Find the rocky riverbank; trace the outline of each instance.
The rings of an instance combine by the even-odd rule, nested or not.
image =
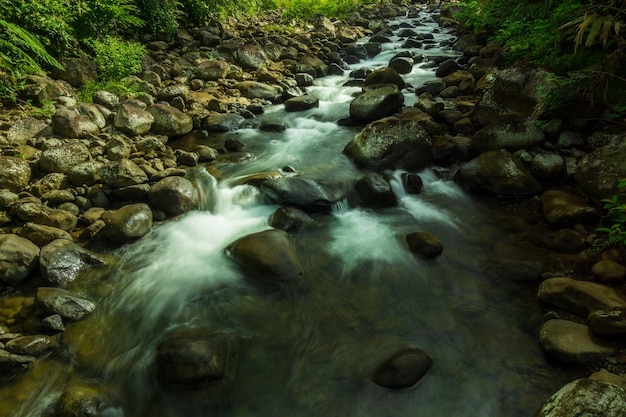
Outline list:
[[[23,96],[40,105],[55,104],[49,119],[9,108],[0,115],[0,225],[0,367],[4,380],[11,381],[38,359],[58,349],[64,327],[89,315],[97,306],[67,289],[83,272],[115,262],[106,251],[145,236],[155,224],[205,206],[193,178],[193,169],[243,157],[241,141],[214,141],[214,135],[251,126],[263,130],[284,130],[281,121],[257,123],[255,118],[271,105],[282,104],[287,111],[302,111],[319,105],[305,90],[318,78],[347,71],[347,65],[374,56],[395,32],[410,46],[435,44],[432,37],[417,34],[408,26],[392,33],[384,19],[401,15],[414,15],[427,7],[444,28],[457,23],[435,4],[416,4],[410,7],[387,5],[361,11],[340,22],[321,18],[304,27],[289,27],[274,14],[245,21],[231,20],[179,33],[173,42],[149,42],[142,73],[130,78],[140,92],[125,98],[106,91],[95,92],[92,103],[78,103],[75,89],[97,76],[95,66],[86,59],[67,59],[65,73],[29,77]],[[350,83],[364,87],[350,105],[350,118],[340,122],[361,129],[344,149],[345,156],[369,173],[354,185],[362,206],[381,207],[395,204],[385,173],[389,169],[406,169],[406,188],[420,192],[419,170],[432,165],[444,167],[465,190],[487,199],[509,198],[512,203],[533,207],[525,224],[502,225],[512,231],[510,241],[494,244],[498,274],[508,279],[540,282],[539,297],[548,312],[538,338],[544,352],[556,361],[623,372],[626,259],[624,248],[602,248],[603,237],[593,230],[602,215],[598,200],[617,194],[617,181],[625,176],[626,139],[620,128],[581,125],[574,120],[532,120],[549,73],[529,67],[501,68],[502,48],[486,43],[480,35],[460,35],[453,45],[460,57],[418,56],[400,50],[386,68],[358,71]],[[306,213],[323,211],[343,196],[286,168],[281,171],[259,174],[243,179],[283,206],[273,217],[273,226],[289,232],[312,219]],[[248,267],[265,270],[272,280],[297,280],[301,271],[289,234],[277,231],[244,237],[228,247],[232,258]],[[231,378],[221,361],[227,364],[234,340],[222,334],[202,351],[220,358],[215,367],[201,371],[172,367],[187,344],[199,341],[186,335],[171,338],[159,347],[159,379],[168,385]],[[394,346],[373,375],[374,383],[397,389],[415,384],[433,363],[425,353],[411,346]],[[407,235],[408,247],[422,257],[437,257],[443,249],[434,235]],[[416,65],[436,66],[438,79],[421,85],[408,85],[403,78]],[[586,381],[573,387],[575,401],[565,401],[561,408],[585,399],[583,394],[601,383]],[[604,371],[596,376],[626,388],[623,377]],[[96,395],[84,387],[60,397],[70,403],[82,395]],[[274,259],[267,246],[286,256]],[[407,103],[404,93],[415,94],[415,101]],[[196,142],[192,150],[178,144]],[[367,44],[356,41],[370,35]],[[399,376],[390,370],[403,368]]]

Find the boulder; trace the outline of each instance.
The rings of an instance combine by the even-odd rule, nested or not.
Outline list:
[[[580,188],[587,197],[598,201],[604,198],[610,198],[614,195],[618,195],[621,201],[626,201],[626,187],[619,189],[617,187],[619,180],[626,177],[626,164],[624,164],[624,155],[626,155],[626,142],[621,137],[613,140],[608,144],[587,154],[581,158],[575,178]]]
[[[54,80],[47,77],[36,75],[28,75],[26,76],[22,93],[26,99],[31,99],[35,105],[40,106],[45,105],[43,104],[53,102],[60,97],[73,97],[73,90],[70,84],[62,80]]]
[[[419,231],[408,234],[404,237],[411,251],[421,257],[428,259],[435,258],[441,254],[443,250],[443,245],[439,238],[431,233],[423,231]]]
[[[94,311],[96,306],[91,301],[74,296],[73,293],[63,289],[54,287],[38,287],[35,299],[35,305],[47,314],[55,315],[56,314],[60,316],[65,320],[72,321],[77,321],[83,319]]]
[[[7,189],[13,192],[17,192],[21,191],[27,187],[29,183],[31,175],[31,168],[27,161],[20,158],[9,156],[0,156],[0,189]]]
[[[395,69],[388,67],[384,67],[373,71],[366,77],[364,82],[364,86],[369,86],[379,84],[395,84],[400,91],[405,88],[406,84],[402,77]]]
[[[414,385],[423,378],[432,366],[432,360],[423,350],[415,348],[411,348],[396,353],[379,365],[372,375],[373,382],[384,387],[394,389],[400,389],[407,388]]]
[[[610,310],[614,308],[626,307],[626,298],[610,287],[597,283],[585,281],[581,281],[565,277],[555,277],[545,280],[540,286],[538,292],[539,299],[548,304],[585,317],[594,310]]]
[[[485,192],[504,196],[531,195],[540,192],[542,187],[524,166],[520,159],[505,150],[492,150],[484,153],[464,164],[455,175],[454,180],[468,191],[478,193]]]
[[[243,97],[250,99],[264,99],[272,101],[278,100],[281,96],[283,92],[283,88],[276,85],[270,85],[254,81],[243,81],[235,84],[234,88],[239,90]]]
[[[129,159],[122,159],[122,160],[110,162],[100,168],[99,175],[102,181],[102,182],[114,188],[122,188],[147,182],[148,178],[145,172]]]
[[[215,81],[226,78],[230,70],[230,66],[227,62],[220,60],[210,60],[208,61],[204,61],[199,64],[195,72],[195,77],[202,80],[207,81]]]
[[[529,149],[533,147],[542,145],[545,140],[545,133],[537,126],[535,122],[524,115],[514,114],[508,114],[499,117],[492,123],[478,131],[473,136],[470,146],[470,150],[475,156],[491,150],[505,149],[511,151],[522,149]]]
[[[35,357],[31,356],[12,354],[6,351],[7,350],[0,349],[0,370],[3,376],[8,375],[12,376],[26,369],[30,365],[36,361]]]
[[[77,217],[73,214],[67,211],[59,209],[53,209],[42,204],[34,202],[24,202],[22,203],[17,203],[12,209],[12,213],[24,222],[31,222],[37,224],[54,227],[65,231],[70,232],[74,229],[77,223]]]
[[[114,122],[114,126],[121,131],[133,136],[142,135],[150,131],[154,122],[154,116],[146,110],[136,106],[124,102],[118,109],[115,115]]]
[[[120,97],[112,92],[100,90],[93,93],[93,103],[103,106],[111,111],[115,111],[120,104]]]
[[[98,125],[88,118],[75,111],[65,107],[60,107],[52,117],[52,126],[55,133],[70,138],[84,138],[90,135],[97,135],[99,131]]]
[[[596,206],[589,203],[582,197],[576,194],[561,190],[547,190],[541,196],[541,202],[544,217],[552,224],[561,227],[567,227],[572,226],[578,223],[590,224],[594,224],[599,220],[602,215],[602,211]]]
[[[91,103],[80,103],[75,107],[78,113],[92,121],[100,129],[105,127],[107,122],[104,114],[99,110],[103,107],[100,107]]]
[[[235,368],[235,350],[233,337],[229,334],[221,332],[208,332],[204,334],[200,332],[183,332],[179,331],[168,337],[158,345],[156,356],[156,375],[159,382],[167,386],[197,386],[225,382],[232,378]]]
[[[601,336],[621,336],[626,335],[626,308],[619,308],[612,310],[596,310],[591,312],[587,317],[587,325],[589,329],[593,334]]]
[[[287,112],[296,112],[303,111],[319,107],[319,101],[316,97],[310,96],[305,94],[301,96],[291,98],[285,101],[284,105]]]
[[[233,57],[235,60],[236,64],[245,69],[252,70],[256,70],[262,67],[268,66],[271,62],[271,61],[260,46],[247,44],[249,45],[244,45],[236,49],[233,53]]]
[[[29,116],[18,120],[10,127],[7,133],[7,140],[11,143],[25,144],[27,140],[37,137],[48,129],[49,125],[45,121]]]
[[[39,161],[38,165],[41,170],[46,173],[62,173],[67,174],[77,164],[87,161],[90,157],[89,149],[81,143],[72,143],[61,146],[59,146],[44,150]]]
[[[261,183],[261,191],[269,198],[278,204],[295,206],[309,212],[314,211],[324,211],[329,210],[331,206],[343,197],[343,192],[337,188],[324,184],[312,179],[295,176],[286,177],[272,178]]]
[[[545,401],[536,413],[534,417],[622,417],[626,417],[626,391],[622,388],[612,383],[600,380],[583,378],[570,382]]]
[[[356,164],[364,168],[376,171],[381,171],[387,169],[402,169],[419,171],[430,164],[432,156],[432,146],[431,139],[427,132],[414,120],[392,117],[387,117],[371,123],[364,127],[344,148],[343,153]]]
[[[614,347],[593,337],[586,325],[566,320],[557,319],[553,319],[544,323],[539,332],[539,342],[541,348],[547,356],[559,362],[572,363],[592,363],[603,359],[617,352]]]
[[[38,246],[42,247],[57,239],[62,239],[70,241],[74,241],[69,233],[59,228],[31,223],[29,222],[20,228],[18,235],[27,239],[34,243]]]
[[[40,252],[40,269],[43,277],[48,283],[56,286],[65,287],[79,277],[83,272],[93,268],[102,266],[106,263],[102,258],[66,239],[57,239],[43,247]]]
[[[245,119],[241,115],[234,113],[212,113],[203,121],[202,127],[209,132],[224,132],[233,131],[239,129],[241,125]]]
[[[565,170],[565,159],[557,153],[539,153],[532,158],[531,165],[531,173],[536,177],[542,179],[556,179],[560,177]]]
[[[277,229],[270,229],[264,231],[245,236],[232,243],[227,247],[226,251],[234,260],[245,268],[250,274],[259,275],[266,283],[279,283],[293,281],[299,279],[303,273],[302,267],[296,253],[295,242],[294,238],[284,231]]]
[[[374,208],[387,207],[394,207],[397,203],[397,199],[389,183],[380,175],[373,172],[369,172],[356,182],[355,188],[359,196],[359,199],[362,206]]]
[[[364,123],[368,123],[393,114],[399,110],[404,103],[404,97],[396,85],[392,84],[369,89],[354,99],[350,104],[350,116],[359,122]]]
[[[37,265],[40,249],[32,242],[22,237],[12,234],[0,234],[0,280],[7,284],[16,286],[22,283],[26,280]]]
[[[50,336],[44,335],[25,335],[27,336],[22,336],[12,339],[6,343],[4,349],[13,354],[31,356],[40,356],[47,352],[51,351],[56,345],[56,339]]]
[[[175,176],[171,176],[163,179],[153,185],[148,193],[148,198],[151,205],[160,210],[172,215],[180,214],[200,208],[200,195],[198,190],[191,181],[183,177]]]
[[[97,71],[97,65],[89,58],[84,56],[82,57],[64,57],[60,58],[60,62],[63,66],[63,69],[53,68],[52,75],[55,79],[59,79],[65,81],[75,88],[79,88],[87,83],[96,81],[98,76]]]
[[[67,178],[72,185],[79,186],[85,185],[90,187],[100,181],[100,172],[104,165],[104,163],[96,161],[87,161],[74,165],[67,174]]]
[[[619,263],[608,259],[604,259],[599,261],[593,265],[591,269],[591,273],[599,282],[606,283],[620,283],[626,279],[626,267]]]
[[[165,104],[155,104],[147,108],[148,112],[155,118],[151,129],[154,133],[174,137],[178,137],[190,132],[193,128],[193,122],[192,118],[173,106]]]
[[[106,238],[115,243],[123,243],[140,238],[147,234],[152,228],[153,215],[149,205],[142,203],[133,204],[127,205],[117,210],[106,211],[101,218],[104,222],[104,226],[101,231]]]
[[[410,57],[401,56],[391,59],[388,65],[389,67],[394,69],[400,74],[407,74],[412,72],[414,64],[415,64],[414,59]]]
[[[288,232],[295,232],[308,225],[315,223],[315,220],[304,211],[293,207],[281,207],[270,217],[270,226]]]
[[[91,383],[78,383],[74,382],[65,386],[63,392],[54,405],[54,417],[124,417],[124,412],[121,407],[111,403],[110,399],[106,392],[98,385]]]

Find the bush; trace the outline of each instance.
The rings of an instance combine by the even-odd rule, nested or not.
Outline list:
[[[129,41],[114,37],[106,37],[102,39],[91,39],[88,43],[93,51],[93,58],[99,70],[99,76],[101,80],[119,80],[127,76],[141,72],[141,60],[146,52],[146,47],[134,41]]]
[[[81,0],[83,1],[73,2],[74,12],[74,18],[73,22],[76,32],[79,37],[88,39],[106,36],[113,36],[124,35],[135,29],[142,27],[145,22],[138,16],[139,11],[132,0]]]
[[[608,234],[607,235],[606,241],[603,247],[626,246],[626,202],[620,201],[617,195],[615,195],[610,198],[600,200],[604,203],[603,207],[607,212],[603,219],[604,227],[600,227],[595,230]],[[626,187],[626,179],[621,179],[618,184],[618,189]]]
[[[181,2],[177,0],[137,0],[140,12],[140,16],[146,23],[146,27],[149,33],[153,36],[167,39],[171,39],[176,33],[179,25],[179,21],[184,15]]]

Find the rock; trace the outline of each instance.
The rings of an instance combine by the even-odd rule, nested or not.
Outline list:
[[[62,173],[67,174],[77,164],[87,161],[90,157],[89,149],[84,145],[80,143],[72,143],[55,147],[45,150],[42,154],[38,164],[39,168],[44,172],[49,173]]]
[[[626,188],[617,189],[619,180],[626,177],[626,164],[623,163],[626,152],[626,142],[621,138],[613,140],[608,144],[587,154],[581,158],[578,169],[575,174],[575,178],[580,188],[586,196],[594,200],[600,200],[604,198],[610,198],[614,195],[618,195],[621,201],[626,201]]]
[[[106,211],[101,218],[105,224],[101,231],[106,238],[115,243],[123,243],[143,237],[151,230],[153,218],[152,211],[148,205],[143,203],[137,203],[124,206],[117,210]]]
[[[99,386],[82,382],[78,384],[74,382],[64,388],[63,392],[54,405],[54,417],[124,417],[124,413],[121,407],[113,405],[105,392]]]
[[[100,129],[105,127],[107,122],[104,114],[99,110],[103,107],[99,107],[91,103],[80,103],[75,107],[78,113],[92,121],[96,126]]]
[[[376,88],[369,89],[354,99],[350,104],[350,116],[359,122],[364,123],[368,123],[393,114],[401,108],[404,102],[404,97],[396,85],[386,85]]]
[[[135,163],[128,159],[122,159],[122,160],[111,162],[103,166],[99,171],[99,175],[103,183],[115,188],[122,188],[143,183],[148,181],[148,177],[144,171],[138,167]]]
[[[394,69],[389,67],[385,67],[372,71],[365,79],[364,86],[369,86],[379,84],[395,84],[400,91],[405,88],[406,84],[399,73]]]
[[[277,101],[281,96],[283,92],[283,88],[276,85],[270,85],[253,81],[243,81],[235,84],[234,88],[239,90],[243,97],[250,99],[255,99],[255,98],[273,101]]]
[[[0,279],[7,284],[16,286],[21,284],[26,280],[37,265],[40,249],[30,241],[24,238],[11,234],[0,234]]]
[[[533,147],[542,145],[545,140],[545,134],[533,121],[525,116],[517,114],[508,114],[499,117],[492,123],[478,131],[473,135],[470,146],[470,150],[475,156],[491,150],[503,149],[513,151],[520,149],[529,149]]]
[[[620,336],[626,334],[626,308],[619,308],[614,310],[596,310],[591,312],[587,317],[587,324],[591,332],[596,335],[603,336]]]
[[[76,186],[83,186],[81,185],[91,186],[100,181],[100,172],[104,165],[102,162],[92,161],[87,161],[74,165],[67,174],[67,178],[69,182]]]
[[[157,349],[156,360],[156,372],[159,382],[166,385],[174,385],[195,386],[225,382],[232,378],[235,368],[234,363],[235,349],[233,337],[227,333],[217,332],[207,332],[207,334],[198,334],[178,332],[170,336],[160,343]]]
[[[560,227],[569,227],[578,223],[589,224],[594,224],[600,219],[602,212],[598,207],[588,203],[584,198],[576,194],[561,190],[548,190],[543,193],[541,197],[542,210],[545,217],[550,223]]]
[[[626,279],[626,267],[616,262],[609,260],[601,260],[592,266],[591,272],[594,277],[600,282],[607,283],[620,283]]]
[[[302,267],[296,253],[294,238],[284,231],[277,229],[271,229],[245,236],[232,243],[227,247],[226,251],[234,260],[245,268],[251,274],[260,274],[262,279],[269,283],[277,283],[293,281],[298,279],[303,275]]]
[[[402,57],[396,57],[390,60],[388,66],[394,69],[400,74],[408,74],[412,72],[415,63],[413,59],[414,58],[401,56]]]
[[[403,187],[406,193],[411,194],[419,194],[423,189],[423,182],[420,176],[416,174],[410,173],[402,173],[401,178]]]
[[[197,189],[192,182],[185,178],[177,176],[164,178],[152,186],[148,194],[148,198],[151,205],[160,210],[172,215],[180,214],[200,208],[200,195]]]
[[[208,116],[204,121],[202,127],[209,132],[224,132],[233,131],[239,129],[241,125],[245,119],[241,115],[234,113],[215,113]]]
[[[312,86],[314,81],[314,77],[312,75],[305,73],[298,73],[294,75],[298,86],[303,87]]]
[[[56,344],[55,339],[49,336],[43,335],[28,335],[15,338],[9,341],[5,345],[5,350],[13,354],[31,356],[39,356],[51,350]]]
[[[326,76],[328,73],[328,67],[326,63],[319,58],[315,56],[311,55],[304,55],[300,57],[298,62],[313,69],[315,73],[314,77],[318,78]],[[305,71],[294,71],[297,72],[307,72]]]
[[[295,232],[308,225],[315,223],[315,219],[311,217],[305,212],[294,207],[281,207],[270,217],[270,226],[288,232]]]
[[[230,70],[230,66],[227,62],[220,60],[211,60],[200,63],[195,72],[195,77],[202,80],[207,81],[215,81],[226,78]]]
[[[396,197],[388,182],[383,177],[378,174],[373,172],[369,172],[362,177],[355,185],[361,204],[366,207],[376,208],[385,207],[394,207],[397,203]]]
[[[605,358],[616,353],[616,349],[609,345],[601,342],[593,337],[586,325],[559,319],[552,319],[543,324],[540,330],[539,338],[540,346],[546,355],[555,360],[568,363],[591,363]]]
[[[72,321],[77,321],[83,319],[94,311],[96,306],[91,301],[74,296],[71,292],[60,288],[50,287],[38,287],[35,299],[36,306],[42,309],[47,314],[57,314],[65,320]]]
[[[18,235],[32,242],[41,247],[46,245],[57,239],[62,239],[70,241],[74,241],[69,233],[61,229],[53,227],[28,222],[23,226],[21,228]]]
[[[425,352],[420,349],[413,348],[398,352],[388,359],[383,362],[374,372],[372,376],[373,382],[386,388],[397,389],[407,388],[414,385],[423,378],[432,366],[432,360]]]
[[[25,144],[30,139],[38,136],[47,130],[49,126],[46,122],[32,117],[26,117],[16,121],[9,129],[7,133],[7,140],[11,143]]]
[[[60,61],[64,69],[54,68],[52,74],[53,78],[65,81],[75,88],[78,88],[90,82],[95,82],[98,76],[96,64],[88,57],[82,56],[84,57],[62,57]]]
[[[248,44],[250,45],[244,45],[236,49],[233,53],[233,57],[237,65],[240,65],[243,69],[256,70],[262,67],[268,66],[271,62],[271,61],[260,46]]]
[[[533,236],[532,242],[537,245],[556,252],[573,254],[581,252],[586,249],[585,240],[583,235],[574,230],[565,228],[554,232],[546,232]]]
[[[97,135],[99,131],[98,126],[93,121],[74,110],[64,107],[60,107],[52,117],[52,126],[55,132],[68,138],[84,138],[90,135]]]
[[[160,89],[157,95],[157,99],[163,101],[170,102],[174,99],[178,97],[183,98],[189,94],[190,90],[188,86],[184,84],[171,84],[161,89]],[[163,106],[168,106],[165,104],[160,104]]]
[[[399,117],[403,119],[415,121],[421,127],[431,136],[438,135],[442,133],[442,128],[440,124],[434,121],[434,119],[430,115],[416,107],[403,107],[400,112]]]
[[[31,169],[27,161],[20,158],[9,156],[0,156],[0,189],[7,189],[12,192],[16,193],[26,188],[29,183],[31,175]]]
[[[120,98],[115,94],[104,90],[100,90],[93,93],[93,103],[101,105],[106,108],[114,112],[120,104]]]
[[[53,102],[60,97],[69,97],[73,96],[73,89],[67,82],[60,80],[54,80],[50,78],[36,75],[29,75],[25,77],[25,82],[22,93],[25,98],[33,100],[34,104],[38,106],[42,106],[46,103]]]
[[[471,72],[463,70],[458,70],[444,77],[443,81],[447,87],[447,88],[455,86],[458,87],[459,91],[466,94],[473,93],[475,82],[474,77]]]
[[[437,95],[447,87],[444,81],[440,79],[436,79],[434,80],[429,80],[425,82],[420,86],[416,89],[416,93],[418,96],[425,93],[435,96]]]
[[[303,111],[319,107],[319,99],[308,95],[301,95],[303,96],[294,97],[289,99],[285,101],[284,105],[287,112],[296,112]]]
[[[125,103],[120,106],[115,115],[114,126],[121,131],[134,136],[142,135],[150,131],[154,122],[154,116],[146,110],[130,104]]]
[[[74,229],[77,223],[77,217],[71,213],[67,211],[59,209],[53,209],[42,204],[34,202],[25,202],[23,203],[17,203],[12,209],[12,213],[24,222],[31,222],[37,224],[54,227],[65,231],[70,232]]]
[[[343,197],[342,191],[326,185],[312,179],[295,176],[288,177],[272,178],[261,183],[261,191],[269,198],[279,204],[296,206],[306,211],[321,211],[329,210],[331,206]]]
[[[191,117],[174,107],[164,104],[154,104],[148,108],[148,112],[154,117],[154,122],[152,125],[152,131],[157,134],[175,137],[181,136],[190,132],[193,128],[193,121]]]
[[[453,59],[450,59],[443,61],[438,67],[435,74],[437,77],[442,78],[447,76],[459,70],[460,66]]]
[[[556,277],[545,280],[540,286],[538,292],[538,296],[540,300],[548,304],[582,316],[587,317],[593,310],[610,310],[614,308],[626,307],[626,299],[620,294],[613,289],[604,285],[592,282],[575,280],[571,278],[563,277]]]
[[[541,191],[541,186],[537,181],[527,170],[519,158],[504,150],[492,150],[484,153],[464,164],[456,173],[454,179],[457,183],[470,192],[486,192],[501,195],[532,195]]]
[[[408,234],[405,238],[410,250],[414,253],[424,258],[430,259],[435,258],[441,254],[443,250],[442,242],[436,236],[431,233],[423,231],[420,231]]]
[[[63,322],[63,318],[58,314],[53,314],[49,316],[42,319],[41,324],[43,329],[53,333],[62,332],[65,330],[65,326]]]
[[[538,279],[543,271],[543,266],[541,262],[530,260],[504,260],[498,263],[497,268],[498,275],[506,279],[514,281],[534,281]]]
[[[8,375],[14,375],[19,372],[25,369],[34,362],[36,361],[36,357],[14,354],[12,354],[0,348],[0,370],[3,376]]]
[[[424,129],[420,127],[418,122],[408,119],[389,117],[370,123],[361,130],[344,148],[343,153],[356,164],[364,168],[376,171],[388,169],[402,169],[419,171],[430,163],[432,156],[432,147],[431,138]]]
[[[626,416],[626,391],[622,388],[609,382],[592,379],[577,379],[564,386],[556,393],[549,398],[544,403],[536,413],[534,417],[572,417],[576,416],[585,417],[622,417]]]
[[[65,287],[79,277],[83,272],[95,267],[99,267],[107,264],[102,258],[66,239],[57,239],[42,248],[40,254],[40,267],[43,278],[49,283],[56,286]]]

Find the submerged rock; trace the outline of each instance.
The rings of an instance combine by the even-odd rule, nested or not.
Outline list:
[[[303,273],[302,267],[297,256],[294,238],[284,231],[277,229],[270,229],[264,231],[245,236],[232,243],[226,248],[226,252],[236,261],[244,267],[251,273],[258,274],[272,282],[280,282],[293,281],[299,279]]]
[[[620,387],[611,383],[599,380],[585,378],[576,380],[566,385],[548,399],[540,408],[533,417],[626,417],[626,391]]]
[[[111,400],[105,391],[99,386],[94,384],[80,383],[73,383],[65,388],[62,395],[58,399],[55,404],[54,409],[55,417],[124,417],[125,413],[121,407],[111,404]]]
[[[432,360],[425,352],[420,349],[413,348],[398,352],[382,363],[374,372],[372,376],[373,383],[387,388],[398,389],[407,388],[415,384],[422,379],[432,366]]]
[[[429,232],[419,231],[420,232],[409,233],[405,238],[410,250],[414,253],[424,258],[435,258],[441,254],[443,250],[442,242],[436,236]]]
[[[191,181],[185,178],[177,176],[173,176],[164,178],[157,183],[153,185],[148,193],[148,199],[153,206],[169,214],[181,214],[190,211],[199,209],[200,205],[200,195],[198,190]]]
[[[365,124],[382,118],[387,116],[391,116],[401,108],[404,103],[404,97],[397,86],[392,84],[369,89],[354,99],[350,104],[350,116],[357,121]]]
[[[280,207],[271,217],[269,226],[289,232],[297,231],[306,226],[315,222],[315,220],[305,212],[294,207]]]
[[[561,227],[567,227],[572,226],[578,223],[592,224],[598,221],[602,215],[602,211],[596,206],[589,203],[582,197],[576,194],[561,190],[549,190],[542,193],[541,200],[543,213],[547,220],[551,223]]]
[[[355,185],[355,187],[362,205],[366,207],[391,207],[397,205],[397,199],[390,185],[383,177],[376,173],[370,172],[361,178]]]

